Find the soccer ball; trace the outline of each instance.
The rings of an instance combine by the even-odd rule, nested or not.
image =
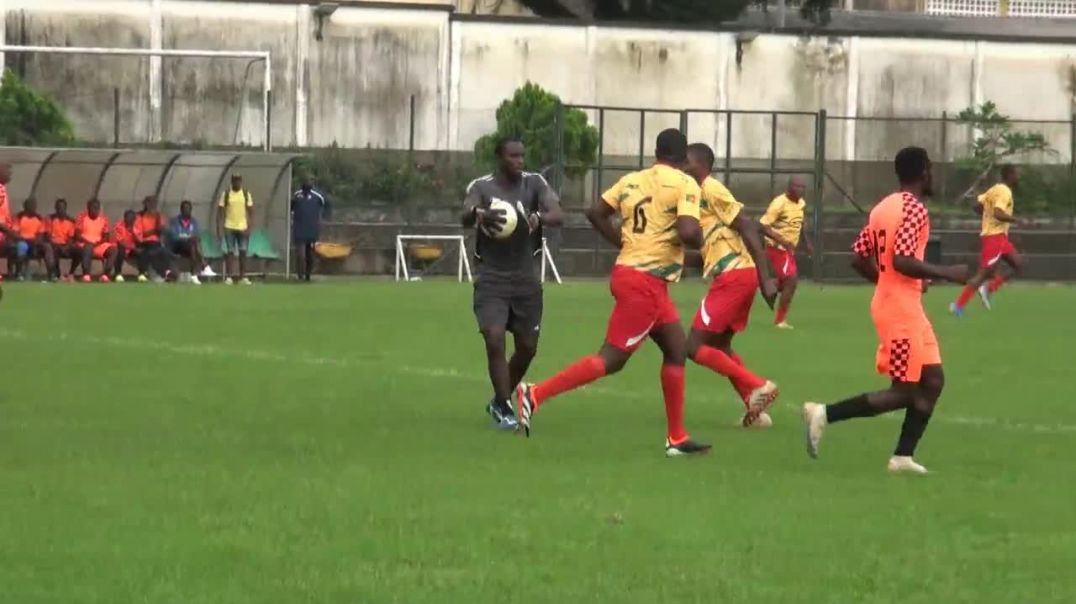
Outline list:
[[[494,198],[490,203],[489,210],[502,210],[506,221],[502,226],[500,231],[482,228],[486,235],[493,238],[502,240],[511,237],[517,226],[519,216],[516,208],[509,203],[503,200]]]

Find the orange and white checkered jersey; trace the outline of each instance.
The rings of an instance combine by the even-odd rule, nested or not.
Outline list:
[[[781,194],[772,200],[766,212],[760,220],[762,224],[770,227],[795,246],[799,244],[804,221],[806,202],[803,198],[797,201],[793,201],[785,194]],[[777,242],[766,236],[766,244],[777,247]]]
[[[744,207],[723,184],[713,177],[707,177],[702,186],[702,201],[700,205],[700,221],[704,236],[702,251],[704,262],[704,276],[713,277],[728,271],[743,268],[754,268],[755,264],[739,232],[732,228],[732,223],[740,214]]]
[[[930,231],[929,215],[926,207],[915,196],[905,192],[897,192],[886,197],[872,209],[867,224],[858,236],[853,246],[854,253],[862,257],[875,259],[879,275],[872,304],[872,313],[898,316],[905,313],[921,314],[922,281],[897,272],[893,267],[893,258],[897,255],[914,257],[923,260]]]
[[[675,224],[678,217],[685,216],[698,219],[700,190],[696,182],[681,171],[663,164],[657,164],[650,168],[627,174],[601,196],[603,201],[621,214],[622,247],[616,263],[638,270],[668,281],[679,281],[684,262],[684,248],[677,235]]]
[[[995,218],[993,210],[997,208],[1012,216],[1014,208],[1014,199],[1012,189],[1003,183],[998,183],[978,197],[978,203],[983,207],[981,236],[1004,234],[1009,233],[1010,223],[1000,221]]]

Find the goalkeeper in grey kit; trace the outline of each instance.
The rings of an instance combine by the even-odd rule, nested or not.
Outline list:
[[[503,139],[495,146],[497,168],[492,174],[473,180],[467,188],[462,224],[466,228],[475,228],[476,280],[474,286],[473,309],[485,346],[493,397],[487,406],[487,412],[499,428],[515,430],[517,423],[510,399],[516,385],[521,382],[537,350],[543,306],[543,296],[539,273],[543,226],[562,225],[563,216],[558,197],[541,175],[524,171],[524,146],[516,139]],[[509,331],[514,337],[514,350],[510,359],[506,359],[506,335]],[[510,233],[506,232],[508,212],[515,212],[516,226]]]

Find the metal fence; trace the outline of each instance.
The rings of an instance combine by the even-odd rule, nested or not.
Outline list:
[[[760,216],[769,201],[784,188],[786,176],[801,174],[810,182],[808,230],[816,251],[814,257],[800,259],[806,275],[820,280],[851,278],[847,265],[848,248],[871,206],[894,187],[892,158],[900,148],[910,145],[925,146],[935,163],[935,198],[931,200],[932,219],[942,255],[951,261],[977,262],[979,218],[972,211],[972,202],[963,196],[980,177],[961,162],[979,132],[954,116],[944,115],[937,118],[887,118],[832,116],[822,112],[678,110],[566,104],[560,111],[556,127],[557,159],[553,168],[553,182],[571,208],[593,199],[623,174],[651,164],[653,139],[662,128],[678,127],[692,140],[711,144],[718,159],[714,174],[730,187],[752,215]],[[1017,191],[1017,213],[1035,217],[1034,227],[1014,230],[1012,239],[1029,258],[1029,277],[1056,280],[1076,280],[1076,121],[1013,121],[1013,131],[1042,133],[1052,150],[1011,157],[1012,162],[1026,168],[1023,187]],[[600,274],[612,264],[615,254],[582,223],[570,224],[550,240],[564,274]],[[600,134],[597,156],[593,166],[575,165],[565,155],[563,130],[567,111],[582,110]],[[977,191],[994,180],[979,181]]]

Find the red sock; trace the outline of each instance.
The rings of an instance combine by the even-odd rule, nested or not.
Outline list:
[[[533,390],[534,400],[536,407],[549,399],[592,382],[605,375],[605,366],[603,360],[598,355],[589,355],[578,360],[547,380],[535,386]]]
[[[765,384],[765,380],[757,376],[740,364],[718,349],[708,346],[701,346],[696,353],[694,359],[697,363],[710,369],[728,378],[738,393],[745,399],[751,391]]]
[[[788,305],[783,305],[778,307],[775,318],[775,324],[779,324],[784,322],[788,312]]]
[[[962,291],[955,303],[957,307],[964,308],[969,300],[972,298],[975,293],[976,289],[971,286],[966,286]]]
[[[687,440],[688,436],[683,425],[683,410],[685,395],[685,370],[684,366],[668,365],[662,365],[661,372],[661,381],[667,417],[667,438],[671,444],[679,444]]]
[[[753,389],[750,385],[729,378],[729,381],[732,386],[737,392],[746,405],[747,398]],[[744,361],[740,355],[734,351],[730,351],[727,355],[733,362],[742,367],[745,367]]]
[[[1000,289],[1006,281],[1005,276],[999,274],[994,276],[991,280],[988,285],[988,292],[993,293]]]

